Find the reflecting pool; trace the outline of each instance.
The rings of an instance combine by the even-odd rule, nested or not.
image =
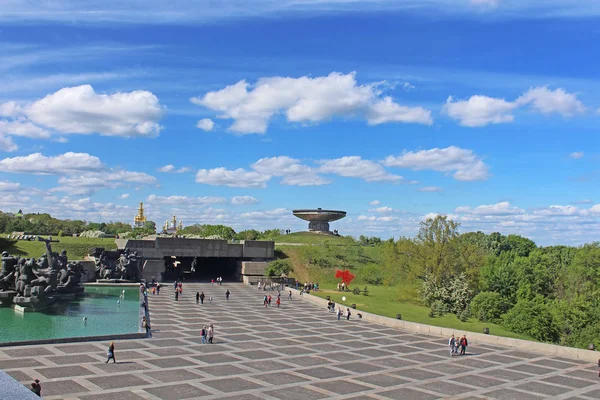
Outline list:
[[[5,342],[90,336],[132,333],[138,332],[140,299],[139,294],[139,289],[135,287],[104,287],[86,286],[84,294],[73,298],[63,299],[42,311],[38,312],[16,313],[13,308],[6,307],[0,308],[0,342]],[[125,290],[124,298],[120,300],[120,293]],[[87,316],[87,322],[82,321]]]

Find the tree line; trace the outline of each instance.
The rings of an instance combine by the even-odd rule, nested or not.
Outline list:
[[[536,340],[583,348],[592,343],[600,347],[600,243],[591,243],[579,247],[561,246],[538,247],[532,240],[518,235],[487,234],[480,232],[458,233],[459,224],[442,215],[422,222],[418,234],[413,238],[393,239],[383,242],[384,260],[379,272],[386,284],[393,285],[403,281],[412,282],[421,302],[430,307],[430,317],[453,312],[461,321],[473,316],[481,321],[497,323],[514,332],[530,336]]]

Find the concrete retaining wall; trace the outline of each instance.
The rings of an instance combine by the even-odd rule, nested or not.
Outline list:
[[[239,242],[243,245],[243,258],[255,258],[270,259],[274,257],[274,242],[270,241],[243,240]]]
[[[357,309],[353,313],[354,317],[359,310],[362,315],[362,318],[367,321],[402,330],[414,333],[449,338],[452,334],[461,336],[465,334],[471,344],[488,344],[509,349],[516,349],[538,353],[558,357],[562,357],[596,363],[600,357],[600,352],[561,346],[550,344],[483,334],[479,333],[469,332],[399,320],[362,311]],[[314,296],[304,294],[301,298],[323,307],[326,310],[328,300]],[[298,296],[299,291],[292,289]]]

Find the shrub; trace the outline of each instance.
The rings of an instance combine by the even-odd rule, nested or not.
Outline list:
[[[353,294],[358,295],[360,294],[360,289],[357,287],[356,286],[353,290]]]
[[[383,274],[380,267],[375,264],[369,264],[363,268],[360,272],[364,281],[369,284],[375,285],[379,285],[383,283]]]
[[[503,316],[504,326],[514,332],[528,335],[537,340],[547,342],[558,343],[560,336],[560,329],[550,307],[540,295],[531,300],[521,299],[517,303],[510,311]]]
[[[278,277],[283,274],[288,275],[293,269],[289,261],[280,259],[276,260],[270,262],[265,270],[265,274],[270,277]]]
[[[508,309],[508,305],[501,295],[495,292],[480,292],[471,300],[470,307],[471,314],[480,321],[487,322],[497,323],[501,322],[501,317]]]

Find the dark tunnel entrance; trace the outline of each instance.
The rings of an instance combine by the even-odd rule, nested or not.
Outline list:
[[[165,257],[165,266],[164,281],[172,281],[179,279],[186,281],[210,281],[218,277],[222,277],[224,281],[239,281],[237,270],[237,266],[238,258],[215,257],[198,257],[194,271],[192,271],[192,264],[195,257]]]

